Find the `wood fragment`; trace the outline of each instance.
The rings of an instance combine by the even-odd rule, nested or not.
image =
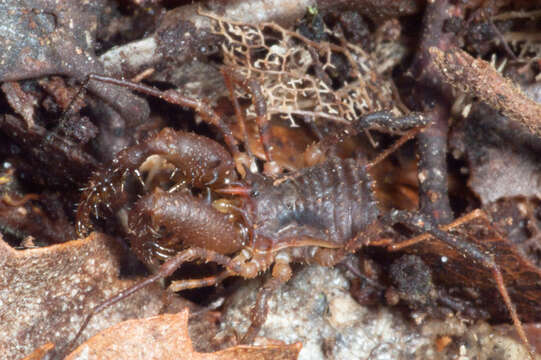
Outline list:
[[[541,136],[541,105],[527,97],[511,80],[505,78],[486,61],[474,58],[464,51],[457,48],[452,48],[444,52],[435,47],[431,47],[429,51],[436,69],[443,80],[459,90],[471,96],[475,96],[494,108],[513,121],[517,121],[527,127],[529,131],[537,136]]]
[[[447,0],[440,0],[427,3],[423,20],[423,28],[420,43],[413,62],[409,70],[416,80],[409,106],[418,111],[424,112],[429,120],[430,125],[417,137],[419,196],[419,209],[421,213],[428,214],[439,224],[449,223],[453,218],[448,192],[447,145],[449,126],[448,122],[451,105],[450,97],[451,93],[451,88],[438,79],[432,66],[429,51],[430,47],[436,47],[442,50],[448,49],[453,40],[450,34],[444,31],[444,23],[450,19],[451,2]]]

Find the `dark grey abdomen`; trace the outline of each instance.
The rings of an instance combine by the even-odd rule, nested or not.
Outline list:
[[[320,165],[305,169],[294,177],[286,180],[277,185],[266,184],[260,192],[261,196],[257,200],[256,207],[258,228],[257,232],[258,236],[281,238],[306,235],[335,243],[342,244],[352,238],[367,225],[373,222],[378,217],[378,208],[373,196],[372,182],[364,167],[360,165],[353,159],[340,159],[334,158]]]

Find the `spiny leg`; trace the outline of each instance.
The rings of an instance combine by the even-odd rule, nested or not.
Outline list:
[[[201,259],[210,262],[214,262],[224,266],[232,261],[228,257],[213,251],[201,248],[190,248],[179,253],[161,265],[159,269],[156,273],[126,289],[106,300],[94,308],[86,318],[75,336],[66,346],[62,352],[66,354],[70,352],[78,339],[86,328],[93,317],[95,315],[107,308],[126,298],[136,292],[160,280],[172,275],[183,263]]]
[[[521,340],[526,347],[531,359],[534,359],[534,354],[527,337],[515,307],[511,299],[506,286],[500,269],[492,256],[485,253],[474,244],[463,240],[456,236],[442,230],[427,216],[407,211],[399,210],[393,210],[381,220],[392,225],[398,223],[402,223],[427,233],[455,249],[460,253],[469,258],[481,264],[491,271],[498,290],[510,314],[514,326]],[[474,218],[480,216],[479,212],[474,212],[469,218]]]

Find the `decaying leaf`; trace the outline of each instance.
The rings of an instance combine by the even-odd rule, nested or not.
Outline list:
[[[534,163],[523,154],[519,154],[509,151],[504,151],[495,147],[491,147],[484,150],[484,158],[480,159],[473,159],[472,175],[469,182],[471,188],[475,190],[485,204],[509,196],[536,196],[541,195],[541,189],[539,186],[539,178],[541,175],[541,169],[538,164]]]
[[[501,199],[486,206],[485,209],[490,215],[493,222],[507,234],[507,239],[514,244],[521,253],[534,264],[538,267],[541,265],[541,237],[541,225],[538,212],[540,201],[537,197],[521,197],[506,198]]]
[[[483,212],[479,211],[479,216],[464,222],[460,219],[445,227],[445,229],[455,232],[468,241],[478,246],[487,253],[493,254],[496,262],[500,268],[507,288],[519,315],[523,322],[533,322],[541,320],[541,270],[530,261],[494,226],[490,222]],[[421,235],[416,239],[431,238],[404,250],[418,254],[429,265],[437,279],[448,286],[457,289],[470,289],[470,295],[476,306],[489,312],[492,319],[508,319],[508,312],[501,299],[494,281],[486,281],[493,278],[488,268],[475,262],[439,241],[433,239],[428,235]]]
[[[162,359],[219,360],[250,360],[254,359],[261,360],[281,360],[296,359],[301,348],[301,344],[264,346],[237,346],[212,353],[199,353],[194,350],[188,331],[189,310],[186,309],[176,314],[167,314],[144,319],[126,321],[103,331],[83,344],[67,357],[66,360],[117,359]]]
[[[102,301],[133,284],[135,280],[124,280],[118,278],[119,265],[115,248],[111,246],[111,239],[101,234],[94,233],[87,238],[48,247],[18,251],[12,248],[0,238],[0,309],[0,353],[3,359],[19,359],[31,353],[35,349],[49,342],[55,343],[55,351],[60,351],[71,340],[89,311]],[[166,299],[158,285],[138,292],[131,297],[95,316],[82,336],[81,341],[100,330],[118,322],[131,318],[151,316],[159,313],[171,299]]]
[[[453,129],[450,144],[454,154],[460,156],[464,155],[469,165],[469,186],[479,197],[484,206],[501,198],[519,196],[541,196],[541,189],[539,179],[541,175],[541,168],[538,161],[538,155],[541,148],[541,141],[536,135],[532,135],[511,120],[484,104],[478,104],[473,107],[470,116]]]
[[[33,351],[33,352],[24,358],[23,360],[41,360],[45,358],[46,354],[50,353],[54,348],[55,347],[53,343],[46,343]]]
[[[107,6],[106,1],[96,1],[89,3],[80,2],[28,1],[23,2],[10,0],[0,3],[0,31],[4,34],[0,41],[0,59],[3,65],[0,69],[0,81],[14,81],[54,74],[60,74],[84,80],[88,73],[103,73],[103,66],[94,53],[95,34]],[[89,89],[128,118],[135,121],[141,121],[148,116],[148,105],[124,89],[98,83],[89,83]]]

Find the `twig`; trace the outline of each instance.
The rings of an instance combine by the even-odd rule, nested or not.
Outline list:
[[[429,51],[440,76],[447,83],[468,95],[477,97],[513,121],[519,122],[528,128],[531,133],[541,137],[541,105],[527,97],[511,80],[505,78],[487,62],[481,59],[476,59],[458,48],[452,48],[445,52],[432,46]]]
[[[448,195],[447,172],[447,144],[448,120],[451,106],[450,97],[450,88],[436,78],[434,66],[432,66],[429,51],[431,47],[445,49],[450,46],[451,39],[449,34],[444,33],[444,22],[449,16],[448,10],[450,6],[449,2],[445,0],[428,3],[424,19],[422,39],[411,70],[417,78],[417,84],[414,90],[414,107],[426,113],[431,125],[422,132],[418,137],[419,171],[419,200],[421,213],[428,215],[433,218],[436,223],[443,224],[450,222],[453,218]]]

